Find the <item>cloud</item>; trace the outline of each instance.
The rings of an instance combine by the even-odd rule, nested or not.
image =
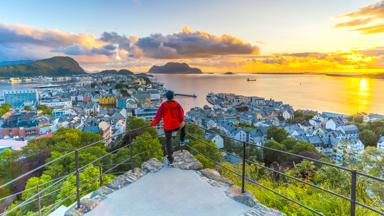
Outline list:
[[[101,40],[97,39],[94,35],[86,34],[75,34],[61,31],[54,29],[39,29],[24,25],[8,25],[0,23],[0,61],[5,60],[34,59],[49,57],[53,55],[60,55],[64,54],[73,55],[82,55],[80,54],[88,55],[92,53],[103,55],[110,55],[110,45]]]
[[[22,44],[30,44],[44,46],[68,46],[74,44],[78,44],[82,46],[89,47],[100,46],[104,43],[96,39],[95,35],[85,34],[74,34],[52,29],[39,29],[24,25],[8,25],[0,23],[0,43],[3,44],[7,43]]]
[[[301,72],[305,71],[314,72],[359,71],[378,71],[384,69],[384,47],[379,47],[361,50],[356,50],[326,53],[313,52],[297,53],[280,53],[264,56],[259,55],[259,48],[238,38],[228,35],[216,35],[206,32],[194,31],[187,27],[180,32],[172,34],[154,34],[144,37],[130,36],[113,32],[105,32],[98,36],[87,34],[77,34],[51,29],[40,29],[22,25],[8,25],[0,23],[0,61],[27,59],[37,59],[51,57],[55,55],[68,55],[73,57],[88,70],[95,70],[103,68],[129,68],[140,72],[145,71],[154,64],[163,64],[171,59],[174,61],[185,62],[193,66],[199,67],[206,71],[234,71],[257,72]],[[354,14],[349,16],[360,20],[348,25],[366,32],[361,28],[365,28],[364,22],[368,22],[372,17],[361,18]]]
[[[341,21],[335,26],[338,28],[347,28],[352,31],[357,31],[363,34],[371,34],[384,33],[384,2],[383,0],[378,3],[361,8],[354,12],[343,14],[338,17]]]
[[[0,60],[34,59],[56,55],[68,55],[85,62],[93,62],[100,58],[104,63],[107,58],[112,62],[127,61],[132,58],[161,59],[177,59],[202,58],[225,55],[250,54],[258,54],[259,48],[243,41],[241,39],[228,35],[217,36],[206,32],[194,31],[187,27],[180,32],[166,35],[160,34],[155,34],[145,37],[129,36],[113,32],[104,32],[99,37],[89,34],[76,34],[53,29],[41,29],[23,25],[9,25],[0,23]]]
[[[78,44],[75,44],[67,47],[63,47],[51,50],[55,52],[60,52],[67,55],[100,55],[111,56],[116,54],[118,45],[110,44],[104,46],[99,48],[89,48],[82,46]]]
[[[259,48],[243,41],[238,38],[228,35],[217,36],[206,32],[196,31],[192,31],[187,27],[185,27],[182,32],[168,35],[156,34],[141,38],[137,41],[136,46],[142,50],[147,57],[168,59],[187,58],[202,58],[220,55],[252,54],[259,54]]]

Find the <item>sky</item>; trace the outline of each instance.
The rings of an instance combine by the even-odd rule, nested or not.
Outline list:
[[[136,71],[147,71],[153,64],[160,65],[170,61],[187,63],[208,72],[347,72],[351,73],[370,72],[384,72],[384,0],[240,0],[161,0],[86,0],[76,1],[72,0],[60,1],[2,0],[0,8],[0,61],[48,58],[54,56],[69,56],[74,58],[88,71],[116,68],[126,68]]]

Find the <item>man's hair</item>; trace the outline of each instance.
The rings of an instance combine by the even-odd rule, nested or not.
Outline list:
[[[166,100],[172,100],[174,97],[174,92],[172,91],[168,91],[165,93],[165,97],[168,99]]]

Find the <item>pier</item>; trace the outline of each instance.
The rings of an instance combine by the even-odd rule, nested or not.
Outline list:
[[[175,93],[175,97],[176,96],[188,97],[197,98],[197,95],[195,94],[185,94]]]

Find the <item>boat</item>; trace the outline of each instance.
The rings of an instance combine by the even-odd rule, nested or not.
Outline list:
[[[23,81],[21,79],[17,78],[10,78],[9,81],[9,83],[14,84],[20,83]]]
[[[250,81],[256,81],[256,79],[253,79],[247,78],[248,83]]]

